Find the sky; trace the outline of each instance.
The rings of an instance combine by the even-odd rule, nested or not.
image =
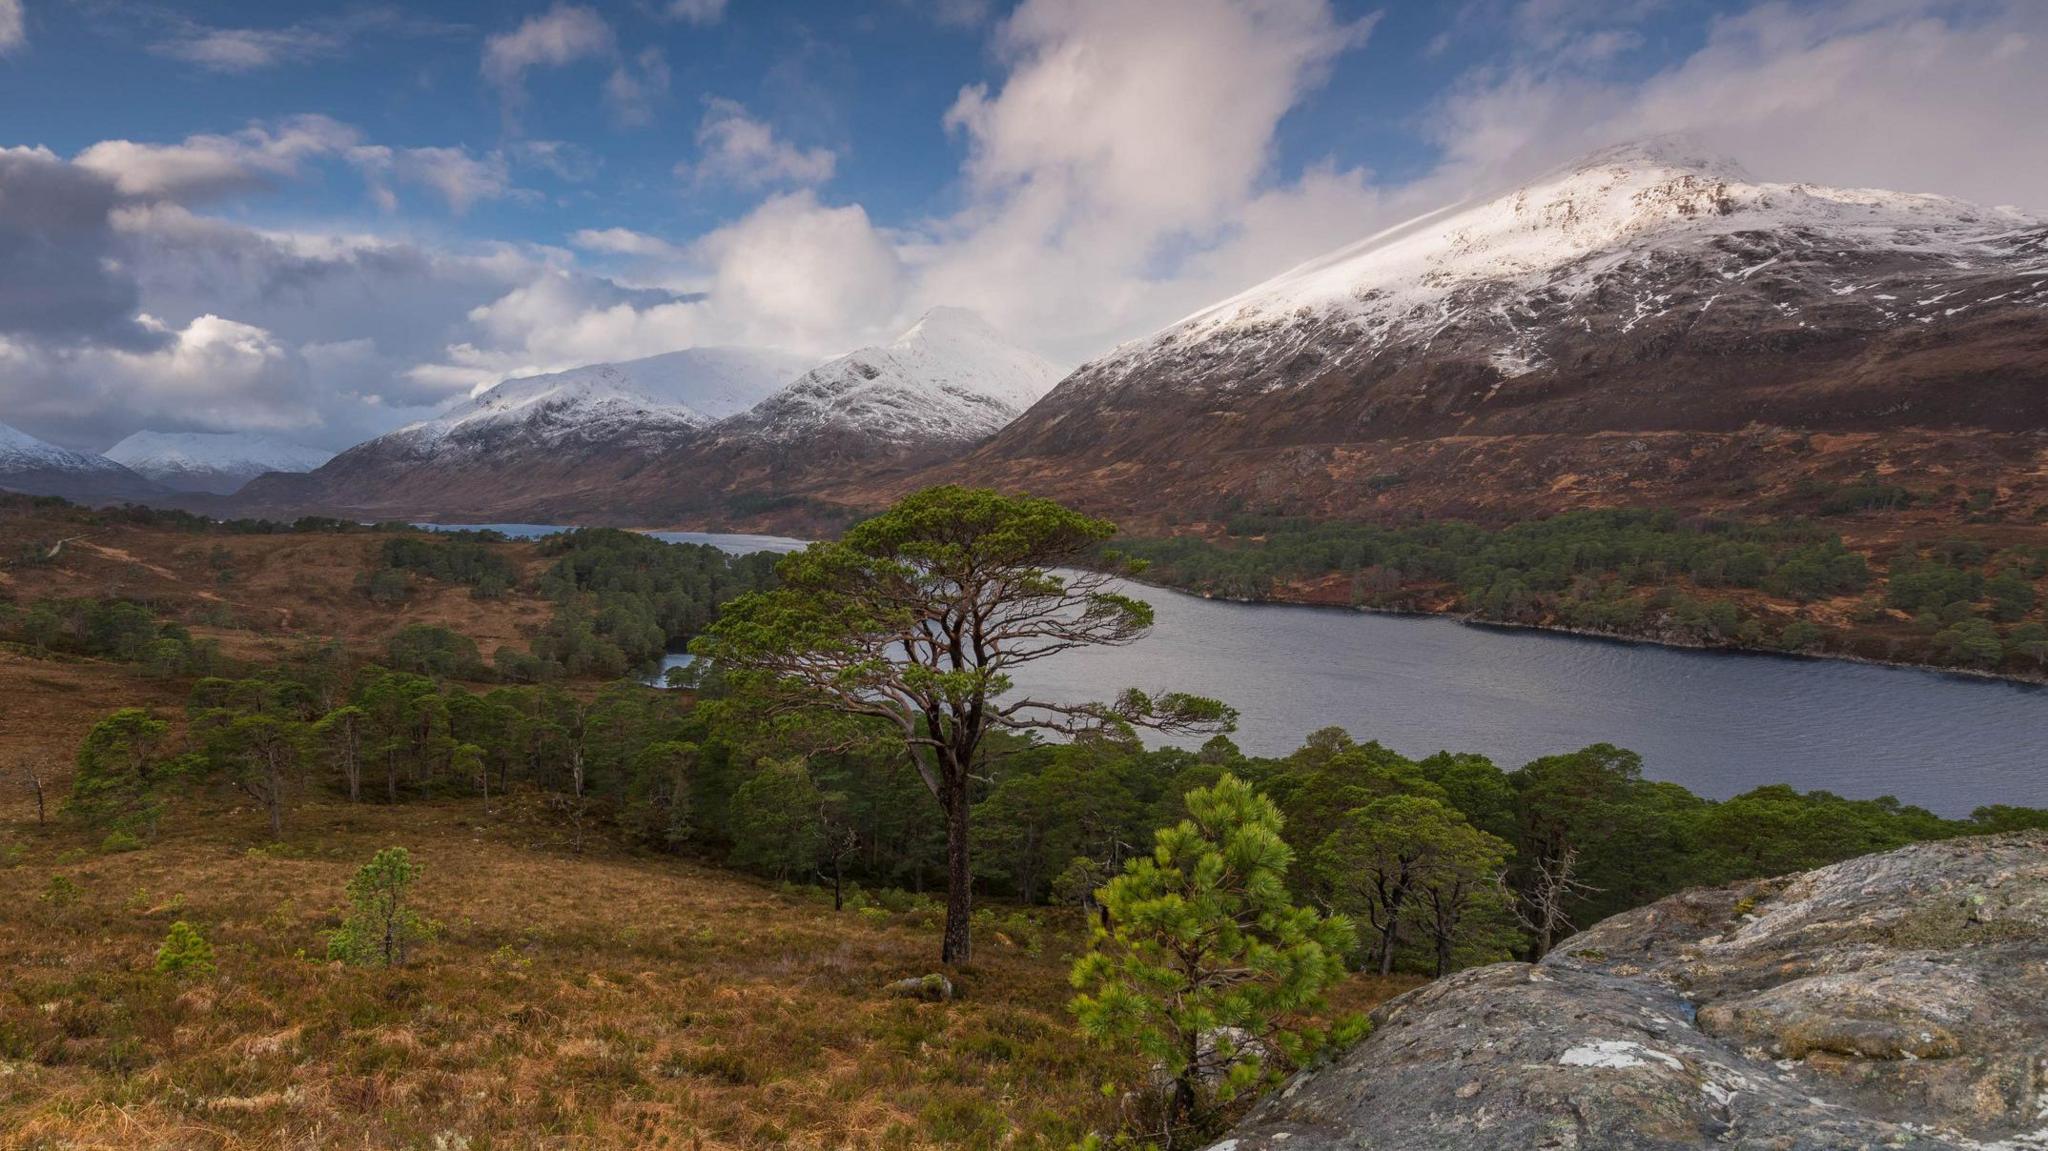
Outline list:
[[[70,447],[99,451],[132,431],[258,431],[336,449],[443,409],[505,378],[704,345],[765,345],[822,357],[888,338],[933,305],[965,306],[1062,367],[1073,366],[1318,254],[1443,204],[1492,194],[1600,146],[1681,131],[1767,178],[1936,192],[2048,215],[2048,2],[2040,0],[1775,0],[630,0],[362,3],[309,0],[0,0],[0,421]]]

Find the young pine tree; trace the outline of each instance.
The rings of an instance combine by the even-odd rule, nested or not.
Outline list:
[[[198,930],[188,922],[180,920],[172,924],[162,945],[156,954],[154,967],[157,972],[178,977],[207,975],[215,971],[214,950]]]
[[[1135,859],[1100,892],[1109,927],[1096,930],[1095,946],[1075,966],[1071,980],[1081,992],[1071,1004],[1084,1033],[1099,1042],[1130,1045],[1171,1084],[1164,1117],[1167,1131],[1205,1123],[1214,1107],[1271,1076],[1267,1062],[1277,1056],[1299,1062],[1332,1037],[1298,1025],[1299,1015],[1320,1005],[1323,990],[1344,975],[1342,956],[1354,931],[1348,921],[1291,905],[1284,882],[1293,852],[1280,837],[1281,817],[1273,802],[1243,781],[1227,774],[1212,787],[1187,794],[1190,818],[1156,833],[1153,855]],[[1363,1025],[1350,1021],[1340,1028],[1348,1040]]]
[[[413,947],[432,939],[437,927],[408,906],[408,895],[421,870],[403,847],[383,848],[349,881],[346,891],[351,908],[341,927],[329,934],[329,957],[352,965],[393,967],[405,964]]]

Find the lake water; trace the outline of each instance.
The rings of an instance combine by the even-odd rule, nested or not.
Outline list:
[[[1129,648],[1069,652],[1021,674],[1017,688],[1064,703],[1109,698],[1125,687],[1185,691],[1224,699],[1242,713],[1235,740],[1251,755],[1284,755],[1314,729],[1335,725],[1414,757],[1444,749],[1485,754],[1506,767],[1604,740],[1642,753],[1647,774],[1720,799],[1769,782],[1863,798],[1889,794],[1952,816],[1992,802],[2048,807],[2048,689],[1921,670],[1757,654],[1695,651],[1539,632],[1474,626],[1443,618],[1366,614],[1342,609],[1236,604],[1150,588],[1132,588],[1157,611],[1153,633]],[[657,533],[742,550],[795,550],[802,542],[776,537]]]

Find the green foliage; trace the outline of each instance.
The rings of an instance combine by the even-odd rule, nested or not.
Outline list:
[[[802,759],[764,760],[753,778],[740,787],[734,798],[732,863],[782,881],[794,875],[807,875],[818,859],[824,843],[823,797]]]
[[[669,544],[638,533],[606,529],[582,529],[549,537],[540,543],[541,552],[556,561],[539,580],[540,591],[556,602],[556,615],[534,642],[531,660],[499,653],[499,667],[510,679],[539,680],[567,674],[614,677],[655,664],[664,653],[682,645],[708,625],[722,603],[743,593],[772,586],[777,558],[766,553],[735,557],[711,545]]]
[[[470,585],[475,598],[498,598],[506,594],[518,582],[517,570],[495,545],[505,538],[495,532],[469,533],[448,533],[439,538],[405,535],[385,540],[380,550],[380,558],[385,569],[409,572],[440,581]]]
[[[419,915],[409,904],[410,891],[422,871],[404,848],[392,847],[381,850],[350,879],[346,891],[349,907],[341,927],[328,933],[328,958],[352,965],[394,967],[405,965],[414,948],[431,940],[437,932],[436,925]]]
[[[1458,810],[1441,800],[1412,793],[1383,796],[1350,811],[1317,849],[1311,863],[1317,886],[1328,894],[1330,905],[1358,917],[1368,932],[1365,963],[1384,974],[1392,972],[1403,927],[1420,926],[1429,939],[1437,976],[1450,971],[1461,946],[1471,944],[1465,930],[1475,918],[1499,921],[1507,910],[1493,881],[1514,849],[1508,842],[1472,827]]]
[[[1110,702],[1074,705],[1010,696],[1014,669],[1076,648],[1134,643],[1152,625],[1151,607],[1120,593],[1103,574],[1059,572],[1110,539],[1115,526],[1047,500],[1009,497],[992,491],[943,486],[917,492],[848,531],[841,541],[815,544],[780,561],[778,588],[734,598],[691,651],[761,711],[809,710],[826,724],[869,720],[868,743],[886,739],[906,753],[946,817],[948,912],[942,958],[949,963],[967,962],[971,951],[971,820],[973,783],[990,731],[1047,731],[1090,736],[1140,725],[1177,732],[1228,730],[1235,714],[1218,701],[1171,693],[1154,698],[1132,689]]]
[[[1213,1106],[1274,1078],[1277,1061],[1299,1063],[1327,1037],[1300,1024],[1300,1016],[1320,1005],[1323,990],[1343,975],[1342,957],[1353,931],[1347,920],[1293,905],[1284,880],[1294,853],[1281,836],[1282,817],[1273,802],[1236,777],[1225,776],[1213,786],[1187,794],[1188,819],[1156,833],[1153,855],[1132,860],[1100,893],[1110,924],[1073,970],[1073,1010],[1084,1033],[1098,1042],[1129,1047],[1172,1084],[1167,1125],[1203,1121]]]
[[[132,601],[66,598],[39,600],[24,610],[0,614],[0,635],[7,635],[39,651],[81,655],[136,664],[153,677],[211,674],[222,662],[217,643],[194,639],[182,625],[162,620],[146,605]]]
[[[208,975],[215,971],[215,953],[210,943],[188,922],[180,920],[173,923],[155,957],[154,969],[159,973],[181,978]]]
[[[144,709],[130,708],[116,711],[97,723],[88,733],[78,752],[67,813],[91,828],[147,834],[152,832],[163,807],[163,788],[170,776],[157,755],[170,726]]]
[[[435,677],[480,678],[486,673],[475,643],[465,635],[437,625],[408,624],[388,641],[387,654],[389,665],[397,670]]]
[[[1801,602],[1865,592],[1874,579],[1868,562],[1834,534],[1804,520],[1738,522],[1644,510],[1578,511],[1496,529],[1451,520],[1392,527],[1253,516],[1231,518],[1223,540],[1183,537],[1126,542],[1124,551],[1148,563],[1149,578],[1168,585],[1253,600],[1348,575],[1354,605],[1402,610],[1453,610],[1484,620],[1609,632],[1668,641],[1806,651],[1846,650],[1893,659],[1942,661],[1976,667],[2000,667],[2002,659],[2038,667],[2005,636],[2003,653],[1994,655],[1980,627],[1901,650],[1883,633],[1875,606],[1854,615],[1858,628],[1830,632],[1802,618],[1781,629],[1728,593],[1730,589],[1750,589]],[[1908,545],[1885,566],[1884,605],[1937,620],[1925,635],[1979,613],[2005,626],[2038,622],[2043,601],[2036,584],[2048,571],[2038,552],[2019,547],[1994,555],[1976,540],[1944,540],[1925,550]],[[1880,486],[1851,494],[1856,508],[1903,507],[1903,493]]]

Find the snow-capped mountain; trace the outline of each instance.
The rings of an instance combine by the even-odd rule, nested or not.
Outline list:
[[[0,490],[39,495],[52,495],[86,503],[140,501],[164,494],[162,489],[118,463],[104,457],[65,449],[0,423]]]
[[[632,361],[591,365],[558,373],[507,380],[439,417],[403,428],[375,442],[383,451],[400,450],[416,456],[495,451],[519,441],[553,446],[570,440],[588,442],[642,439],[691,431],[745,411],[816,361],[811,358],[765,349],[706,346]]]
[[[269,476],[245,489],[242,508],[269,514],[312,508],[381,515],[635,523],[706,522],[742,504],[784,501],[853,477],[912,468],[952,454],[1000,429],[1054,385],[1059,370],[1010,342],[970,311],[939,307],[886,345],[861,349],[826,362],[749,349],[694,349],[645,360],[509,381],[446,414],[358,446],[302,480]]]
[[[887,445],[973,442],[997,432],[1050,390],[1062,374],[1052,364],[1011,342],[971,310],[941,306],[931,310],[889,344],[857,350],[811,369],[743,416],[726,424],[721,431],[782,443],[820,436],[855,437]]]
[[[305,473],[325,464],[335,453],[259,433],[170,433],[141,431],[127,437],[106,452],[105,457],[144,477],[176,491],[231,495],[256,476],[270,472]]]
[[[1145,508],[1180,499],[1214,507],[1235,501],[1336,512],[1377,504],[1471,502],[1556,491],[1553,502],[1653,498],[1669,482],[1703,481],[1708,440],[1752,427],[1867,434],[1919,428],[2039,432],[2048,417],[2048,221],[1937,196],[1752,180],[1735,165],[1665,141],[1601,152],[1496,198],[1451,205],[1306,263],[1084,366],[985,447],[966,470],[1073,494],[1117,486],[1114,505]],[[1587,438],[1631,436],[1633,465]],[[1750,467],[1732,447],[1719,462],[1730,485]],[[1657,448],[1643,434],[1692,436]],[[1887,466],[1861,447],[1854,466]]]

